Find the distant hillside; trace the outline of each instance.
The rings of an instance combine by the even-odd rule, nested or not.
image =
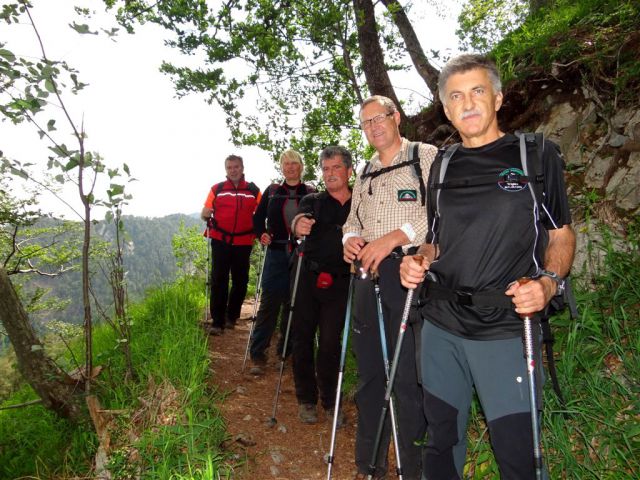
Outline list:
[[[171,282],[175,279],[177,270],[171,244],[172,238],[183,222],[186,227],[201,225],[201,221],[190,215],[175,214],[158,218],[127,216],[123,218],[126,233],[127,245],[124,256],[127,286],[130,300],[140,299],[146,290],[165,282]],[[71,301],[64,310],[31,315],[37,324],[54,319],[77,324],[82,323],[81,284],[81,275],[79,270],[66,273],[56,278],[34,277],[24,284],[25,291],[32,290],[37,286],[49,289],[48,296]],[[95,293],[103,307],[108,309],[112,302],[109,284],[98,262],[92,258],[92,282]],[[114,237],[113,227],[101,221],[96,224],[94,241],[101,240],[111,241]],[[42,222],[48,224],[55,221],[50,219]]]

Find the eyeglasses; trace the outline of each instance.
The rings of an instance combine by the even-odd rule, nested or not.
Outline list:
[[[391,113],[381,114],[377,115],[369,119],[361,121],[360,123],[360,127],[363,131],[364,130],[371,127],[372,125],[381,123],[388,117],[394,114],[396,112],[389,112]]]

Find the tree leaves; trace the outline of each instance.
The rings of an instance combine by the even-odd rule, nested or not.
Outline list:
[[[2,57],[10,63],[11,63],[15,62],[16,58],[14,54],[10,51],[5,49],[0,49],[0,57]]]
[[[48,92],[52,93],[56,93],[56,88],[54,83],[52,79],[51,78],[47,78],[45,81],[45,87]]]
[[[306,149],[302,153],[314,164],[318,150],[326,139],[328,131],[319,138],[316,131],[306,128],[312,124],[302,119],[312,111],[326,107],[325,123],[330,122],[334,130],[330,143],[338,143],[356,123],[353,119],[353,109],[360,101],[352,86],[359,85],[355,71],[344,67],[345,55],[356,60],[358,56],[354,21],[350,0],[327,2],[319,0],[293,1],[238,0],[221,5],[217,10],[209,9],[204,1],[188,1],[180,3],[163,2],[153,5],[137,2],[126,5],[120,18],[124,26],[144,10],[150,19],[171,31],[175,36],[166,43],[189,55],[197,54],[205,58],[205,64],[192,68],[164,62],[160,70],[171,75],[179,96],[194,92],[206,93],[208,103],[216,103],[223,109],[232,140],[237,144],[254,145],[274,152],[274,157],[294,143]],[[335,112],[345,107],[344,115],[336,116]],[[251,105],[244,110],[239,105]]]
[[[89,26],[86,24],[79,24],[75,22],[72,23],[68,25],[74,30],[80,34],[89,34],[96,35],[99,33],[96,31],[91,31]]]

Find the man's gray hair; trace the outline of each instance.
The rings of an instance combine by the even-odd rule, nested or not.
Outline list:
[[[235,161],[240,162],[241,165],[244,166],[243,163],[243,159],[241,156],[233,154],[232,154],[225,158],[225,165],[227,161]]]
[[[499,73],[494,62],[485,56],[477,54],[463,54],[449,60],[441,71],[438,80],[438,85],[439,97],[443,105],[446,104],[445,91],[445,87],[448,80],[452,75],[465,72],[476,69],[483,69],[487,71],[490,80],[492,84],[493,89],[496,94],[501,92],[502,87]]]
[[[366,105],[376,102],[385,108],[387,113],[394,113],[398,111],[397,107],[393,101],[387,97],[380,95],[373,95],[364,100],[361,105],[360,110],[360,114]]]
[[[352,156],[350,152],[345,148],[341,146],[327,146],[320,152],[319,159],[320,165],[322,168],[322,161],[332,158],[336,156],[340,156],[345,167],[348,169],[352,167]]]

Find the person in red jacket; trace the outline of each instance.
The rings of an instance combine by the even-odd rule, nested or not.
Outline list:
[[[210,308],[212,323],[209,333],[213,335],[221,335],[225,329],[233,329],[240,314],[241,306],[246,294],[250,267],[250,255],[255,237],[252,217],[261,197],[260,190],[255,184],[244,179],[244,169],[242,156],[230,155],[225,160],[226,180],[213,186],[210,190],[201,213],[202,220],[208,221],[205,236],[211,239],[212,259]],[[229,273],[231,273],[232,287],[229,293]]]

